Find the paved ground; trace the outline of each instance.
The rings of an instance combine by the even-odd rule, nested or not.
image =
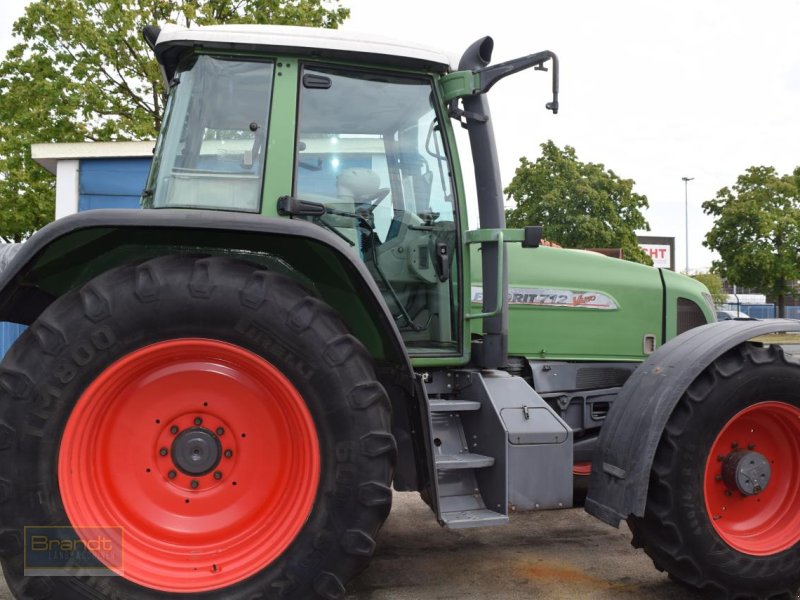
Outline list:
[[[796,344],[784,344],[784,349],[788,352],[795,355],[800,356],[800,345]]]
[[[377,551],[371,566],[351,585],[347,600],[484,600],[492,598],[507,600],[593,600],[630,599],[653,600],[701,600],[700,596],[669,582],[665,575],[658,573],[644,554],[630,548],[628,529],[615,530],[600,523],[579,509],[513,516],[510,525],[487,529],[451,531],[441,529],[417,494],[396,494],[394,509],[381,534]],[[6,587],[1,585],[0,600],[12,599]]]
[[[701,597],[669,581],[665,575],[656,571],[647,557],[630,546],[630,533],[625,525],[619,530],[608,527],[579,509],[514,515],[508,525],[496,528],[452,531],[442,529],[435,523],[429,510],[415,494],[396,494],[393,511],[381,534],[376,555],[371,565],[352,585],[348,600],[480,600],[492,598],[508,600],[562,600],[586,599],[697,600]]]

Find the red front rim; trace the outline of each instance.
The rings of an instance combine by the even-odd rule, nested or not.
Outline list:
[[[319,483],[320,455],[316,427],[301,395],[284,375],[265,359],[232,344],[202,339],[182,339],[149,345],[128,355],[111,365],[90,385],[78,401],[68,421],[60,447],[58,474],[62,501],[72,526],[82,535],[81,528],[120,527],[124,537],[124,563],[107,566],[137,584],[162,591],[187,593],[215,590],[240,582],[272,563],[297,536],[311,512]]]
[[[745,554],[763,556],[775,554],[794,546],[800,539],[800,413],[800,409],[787,403],[770,401],[756,404],[738,413],[725,425],[712,446],[706,465],[704,485],[706,508],[715,530],[728,545]],[[757,461],[768,465],[755,475],[768,475],[768,484],[756,493],[744,493],[723,476],[724,466],[736,452],[756,452]]]

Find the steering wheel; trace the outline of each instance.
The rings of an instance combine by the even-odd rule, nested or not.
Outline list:
[[[367,212],[371,215],[374,211],[383,201],[389,194],[391,190],[388,188],[381,188],[374,194],[370,197],[364,199],[364,203],[370,203],[368,207],[365,207]]]

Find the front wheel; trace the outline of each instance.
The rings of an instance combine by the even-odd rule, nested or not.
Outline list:
[[[395,444],[391,435],[389,402],[366,352],[331,309],[288,278],[225,258],[165,257],[108,272],[52,304],[14,346],[2,365],[0,419],[14,442],[0,445],[0,479],[7,494],[0,506],[0,552],[9,586],[18,599],[167,599],[177,594],[196,599],[341,598],[347,581],[366,564],[373,551],[375,535],[388,513]],[[31,576],[27,528],[70,527],[112,577],[84,577],[87,565],[66,562],[73,576]],[[109,546],[98,550],[98,529]]]
[[[717,597],[741,600],[795,599],[800,585],[800,383],[800,362],[786,356],[780,347],[744,344],[720,357],[690,386],[673,413],[662,436],[653,465],[644,518],[629,518],[635,545],[644,548],[659,569],[666,571],[675,579]]]

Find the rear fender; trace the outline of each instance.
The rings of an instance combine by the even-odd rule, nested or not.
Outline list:
[[[419,478],[426,479],[417,466],[426,464],[419,456],[421,444],[410,432],[424,430],[414,396],[415,384],[410,360],[398,329],[381,293],[366,267],[349,245],[330,232],[307,221],[219,211],[185,210],[117,210],[90,211],[69,216],[48,225],[26,241],[0,272],[0,321],[9,321],[30,325],[56,299],[111,268],[167,254],[197,254],[224,255],[260,264],[298,280],[338,311],[350,330],[365,346],[376,362],[379,377],[392,399],[400,451],[397,468],[398,485],[416,490]]]
[[[301,281],[337,310],[377,360],[388,360],[410,366],[399,332],[380,292],[366,268],[347,244],[329,232],[306,221],[270,218],[253,215],[212,211],[134,210],[102,210],[73,215],[50,224],[25,242],[0,275],[0,320],[31,324],[52,301],[110,268],[169,253],[177,254],[196,253],[223,254],[262,264]]]
[[[800,332],[800,321],[772,320],[747,322],[733,321],[710,324],[692,329],[661,347],[644,362],[626,382],[616,400],[601,430],[597,450],[594,457],[588,495],[585,506],[588,513],[615,527],[630,516],[644,517],[650,472],[662,433],[674,409],[685,392],[696,378],[719,356],[757,336],[781,332]]]

